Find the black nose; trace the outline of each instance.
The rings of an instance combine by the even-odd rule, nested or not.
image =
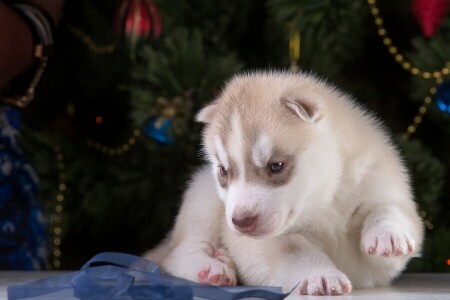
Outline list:
[[[255,216],[248,216],[241,218],[232,218],[232,223],[238,227],[240,229],[247,229],[253,226],[256,222],[258,218],[258,215],[253,215]]]

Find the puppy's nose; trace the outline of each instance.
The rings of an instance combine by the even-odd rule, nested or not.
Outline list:
[[[257,218],[258,220],[258,215],[254,215],[252,216],[246,216],[241,218],[235,217],[232,218],[232,223],[241,231],[249,231],[253,230],[256,224]]]

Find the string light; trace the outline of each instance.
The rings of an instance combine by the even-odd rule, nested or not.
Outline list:
[[[114,156],[123,154],[129,151],[136,143],[138,139],[141,135],[141,131],[139,129],[135,129],[137,130],[134,130],[132,135],[129,137],[125,143],[117,147],[110,147],[98,142],[94,142],[93,140],[88,140],[87,142],[87,146],[94,149],[103,154]]]
[[[64,209],[63,205],[65,198],[66,185],[65,181],[66,179],[64,159],[60,146],[55,146],[54,151],[56,159],[58,172],[58,189],[56,197],[54,212],[52,216],[52,233],[53,249],[51,263],[51,268],[54,270],[59,270],[61,266],[61,251],[62,223],[62,217]]]

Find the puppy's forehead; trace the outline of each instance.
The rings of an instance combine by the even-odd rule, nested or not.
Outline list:
[[[214,144],[216,152],[217,158],[220,164],[221,164],[226,168],[228,169],[230,165],[229,160],[229,158],[227,152],[224,147],[222,141],[218,138],[215,139],[215,144]]]
[[[213,146],[215,154],[219,159],[224,158],[222,163],[225,164],[225,157],[231,158],[240,165],[244,165],[248,156],[251,158],[253,163],[259,166],[266,163],[272,154],[273,140],[270,136],[270,131],[266,121],[259,118],[255,118],[254,114],[246,114],[236,108],[235,110],[222,112],[210,129],[209,139],[215,140]]]
[[[260,133],[255,142],[252,146],[251,149],[251,155],[252,163],[258,167],[264,167],[272,156],[273,154],[273,148],[272,143],[267,135],[263,133]]]
[[[234,113],[231,117],[231,128],[229,129],[227,141],[227,147],[231,157],[239,164],[242,164],[244,161],[244,151],[246,148],[246,144],[248,143],[248,139],[246,137],[246,133],[242,125],[242,119],[239,113]]]
[[[215,131],[217,135],[215,146],[215,152],[222,165],[227,166],[229,161],[235,162],[238,168],[248,170],[251,165],[261,168],[265,167],[274,154],[274,152],[280,152],[275,150],[275,139],[271,136],[270,131],[261,124],[268,125],[264,122],[260,123],[255,120],[249,120],[248,116],[246,117],[236,112],[229,117],[230,123],[228,124],[221,123]],[[245,171],[240,173],[245,173]]]
[[[254,164],[260,166],[270,158],[273,147],[277,138],[275,137],[279,132],[280,123],[286,120],[280,101],[274,101],[267,95],[259,93],[257,89],[247,89],[235,89],[232,93],[226,93],[220,100],[218,111],[209,129],[210,137],[218,138],[226,151],[239,165],[243,165],[247,156],[251,157]]]

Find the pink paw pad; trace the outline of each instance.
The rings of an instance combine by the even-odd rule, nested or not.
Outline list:
[[[414,242],[412,238],[406,233],[400,232],[383,232],[375,230],[370,230],[362,237],[362,248],[368,255],[375,256],[392,257],[396,257],[406,255],[412,253],[414,250]]]
[[[224,270],[220,271],[218,275],[215,271],[210,268],[206,268],[201,270],[198,274],[199,282],[201,283],[213,285],[226,286],[231,285],[235,285],[235,281],[232,277],[232,275],[228,275]]]
[[[225,250],[221,249],[215,249],[212,254],[212,257],[207,263],[208,266],[201,269],[198,273],[198,278],[200,283],[221,286],[227,286],[236,284],[236,278],[233,264],[230,258],[226,254]]]
[[[327,270],[321,274],[320,272],[316,272],[310,276],[301,280],[298,286],[298,293],[302,295],[312,295],[316,296],[323,295],[344,295],[349,293],[352,289],[351,283],[346,276],[342,273],[336,270],[331,271]]]

